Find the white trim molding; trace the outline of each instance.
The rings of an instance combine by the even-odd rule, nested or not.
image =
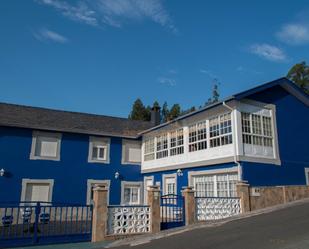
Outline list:
[[[107,190],[107,204],[109,205],[110,186],[110,180],[102,180],[92,179],[88,179],[87,182],[87,190],[86,203],[87,205],[91,204],[91,189],[93,185],[98,185],[102,186],[102,185],[106,186]]]
[[[24,200],[25,202],[26,194],[26,190],[27,184],[49,184],[49,191],[48,202],[51,202],[52,200],[53,189],[54,183],[54,179],[33,179],[23,178],[22,181],[21,198],[22,203]]]
[[[60,133],[45,132],[39,131],[34,130],[32,133],[32,142],[30,156],[30,160],[45,160],[60,161],[61,144],[62,134]],[[52,157],[42,156],[35,155],[36,148],[37,144],[38,137],[54,138],[57,139],[57,148],[56,157]]]
[[[98,163],[109,164],[110,162],[110,138],[94,136],[89,136],[89,144],[88,159],[88,163]],[[103,144],[101,145],[105,147],[105,159],[101,160],[95,159],[94,160],[92,156],[93,148],[94,143],[98,143]]]
[[[142,142],[139,140],[134,140],[122,139],[122,155],[121,164],[125,165],[128,164],[133,165],[131,164],[140,165],[141,163],[141,159],[138,161],[130,161],[129,158],[129,153],[130,153],[129,149],[130,147],[134,149],[138,149],[140,150],[139,154],[142,158]]]
[[[124,198],[124,190],[125,186],[129,185],[130,186],[139,187],[139,203],[137,205],[139,205],[144,202],[143,201],[142,199],[143,197],[142,193],[143,187],[143,182],[139,181],[121,181],[121,205],[129,205],[125,203]],[[135,205],[137,204],[133,204]]]
[[[166,195],[167,194],[166,185],[166,179],[170,178],[174,178],[175,180],[175,189],[176,193],[174,194],[177,194],[177,173],[173,173],[171,174],[163,174],[162,177],[162,187],[163,195]]]
[[[306,184],[309,185],[309,168],[305,168]]]

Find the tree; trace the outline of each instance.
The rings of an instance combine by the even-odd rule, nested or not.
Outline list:
[[[136,99],[132,107],[132,109],[129,116],[129,119],[134,120],[150,121],[150,113],[151,109],[148,105],[147,108],[146,108],[141,100],[142,99],[138,99],[140,98]]]
[[[287,78],[294,82],[296,84],[301,88],[308,94],[309,94],[309,66],[305,64],[307,63],[304,60],[303,62],[296,64],[290,69],[287,75]]]
[[[155,101],[153,104],[153,108],[161,109],[159,108],[161,108],[159,103],[157,102],[159,101]]]
[[[167,122],[168,121],[170,121],[180,116],[181,112],[181,108],[179,104],[174,104],[171,108],[168,114]]]
[[[192,107],[186,110],[182,110],[180,116],[182,116],[190,113],[196,111],[196,110],[195,106],[192,106]]]
[[[162,119],[161,117],[161,119],[163,123],[166,122],[167,122],[169,114],[169,111],[167,102],[165,101],[162,107],[161,114]]]
[[[218,102],[219,100],[220,95],[219,90],[219,86],[220,84],[218,80],[216,79],[214,79],[213,82],[212,97],[208,98],[207,103],[206,101],[205,106],[211,104]]]

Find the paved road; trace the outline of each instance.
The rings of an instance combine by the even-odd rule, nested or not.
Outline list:
[[[133,247],[127,246],[116,247],[121,249],[130,247],[136,249],[212,249],[309,249],[309,203],[298,205],[269,213],[230,222],[218,227],[202,228],[160,239],[154,240],[148,243],[137,245]]]

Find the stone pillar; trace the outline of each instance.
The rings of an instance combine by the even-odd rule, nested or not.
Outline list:
[[[160,225],[161,221],[160,212],[160,200],[161,196],[160,195],[160,191],[158,186],[148,186],[148,205],[150,206],[151,220],[151,233],[156,233],[160,231]]]
[[[196,215],[195,197],[194,196],[195,190],[194,192],[193,188],[188,186],[189,187],[184,187],[182,191],[182,194],[184,198],[185,216],[185,225],[190,225],[195,223]]]
[[[240,199],[242,213],[245,213],[250,211],[251,210],[250,203],[250,195],[249,184],[246,184],[248,183],[244,181],[242,182],[238,182],[236,186],[237,190],[237,195]]]
[[[108,213],[107,200],[108,190],[106,186],[102,185],[104,186],[96,186],[93,190],[93,199],[94,203],[93,210],[92,233],[92,242],[99,242],[105,240],[105,238],[107,234],[107,222],[108,216],[107,211]]]

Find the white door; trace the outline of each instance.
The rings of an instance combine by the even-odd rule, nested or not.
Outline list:
[[[26,188],[26,190],[25,201],[38,202],[48,202],[49,200],[50,189],[50,185],[45,183],[27,183]]]

